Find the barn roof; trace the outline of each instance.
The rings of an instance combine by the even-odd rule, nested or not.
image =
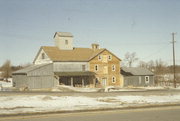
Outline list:
[[[104,49],[104,48],[93,50],[95,49],[87,48],[75,48],[72,50],[60,50],[58,47],[54,46],[42,46],[40,50],[43,49],[44,51],[47,55],[52,61],[56,61],[69,62],[67,61],[74,62],[87,62],[89,61],[101,53],[107,49]],[[110,52],[110,53],[116,57],[113,53]],[[34,61],[35,61],[38,55],[37,53],[37,55]],[[120,60],[118,57],[117,58]]]
[[[11,74],[15,75],[25,75],[29,72],[37,69],[44,66],[48,65],[50,64],[42,64],[38,65],[32,65],[20,70],[16,71]]]
[[[121,70],[121,74],[123,75],[130,76],[134,75],[138,76],[143,75],[154,75],[152,72],[145,68],[137,67],[122,67]]]
[[[56,32],[54,36],[54,38],[57,34],[59,37],[73,37],[73,35],[69,32]]]

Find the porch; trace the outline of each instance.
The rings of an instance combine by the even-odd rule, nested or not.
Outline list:
[[[59,84],[60,85],[66,85],[76,87],[95,87],[95,73],[93,72],[86,71],[84,72],[55,72],[55,75],[58,76]]]

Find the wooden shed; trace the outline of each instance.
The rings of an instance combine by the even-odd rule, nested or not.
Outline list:
[[[57,80],[54,76],[53,69],[53,64],[43,64],[39,65],[33,65],[21,70],[14,72],[12,76],[13,76],[13,82],[17,88],[24,87],[28,87],[30,89],[47,88],[53,87],[53,86],[57,85],[58,81]]]
[[[130,86],[137,87],[152,86],[154,85],[154,74],[152,72],[145,68],[135,67],[122,67],[121,70],[121,74],[123,75],[124,81],[124,87]]]

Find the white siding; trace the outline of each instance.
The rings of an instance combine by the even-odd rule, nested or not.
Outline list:
[[[61,72],[76,71],[84,71],[82,69],[82,65],[85,65],[85,71],[88,71],[89,70],[88,63],[89,62],[55,62],[53,65],[53,71],[56,72]]]
[[[43,49],[42,49],[34,62],[34,64],[37,64],[35,65],[39,64],[52,63],[52,62],[45,52],[44,51]],[[44,57],[46,58],[42,59],[42,55],[44,52]]]
[[[55,44],[59,49],[66,50],[72,50],[73,48],[73,37],[59,37],[57,34],[54,39],[55,39]],[[68,42],[68,44],[66,44],[66,39]]]

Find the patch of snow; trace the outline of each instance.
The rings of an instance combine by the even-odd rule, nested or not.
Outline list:
[[[68,110],[76,110],[87,109],[91,109],[99,107],[104,107],[108,105],[108,103],[104,102],[97,101],[95,98],[83,97],[64,96],[60,97],[56,96],[49,96],[39,95],[37,96],[17,96],[1,97],[0,100],[0,108],[1,114],[17,113],[21,113],[21,111],[26,112],[42,112]]]
[[[22,113],[37,112],[41,112],[62,111],[81,110],[94,109],[115,108],[141,105],[154,104],[160,104],[179,103],[180,101],[180,95],[171,95],[161,96],[163,95],[155,96],[127,96],[119,96],[109,97],[111,96],[105,97],[93,97],[77,96],[79,97],[71,96],[54,96],[40,95],[32,96],[24,95],[20,95],[18,96],[0,96],[0,110],[1,114],[9,114]]]
[[[13,86],[12,81],[8,82],[2,81],[0,81],[0,87],[12,87]]]
[[[59,85],[55,87],[50,91],[54,91],[65,92],[97,92],[101,89],[97,88],[88,88],[78,87],[80,88],[76,87],[69,86],[63,85]]]

